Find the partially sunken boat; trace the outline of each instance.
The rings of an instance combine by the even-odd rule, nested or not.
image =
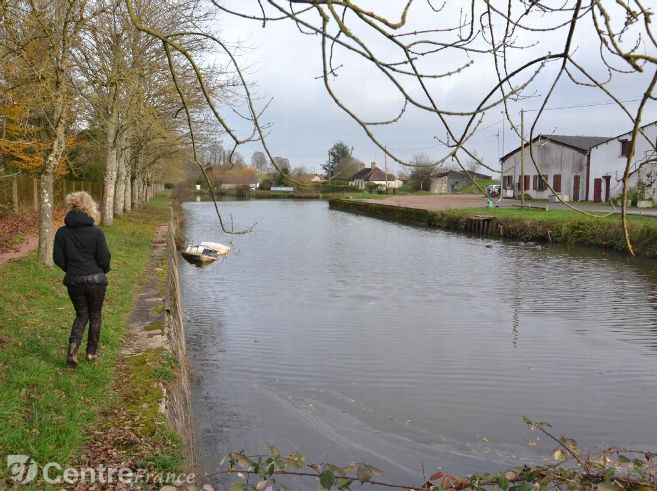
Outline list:
[[[216,260],[230,252],[230,247],[219,243],[209,242],[202,242],[195,245],[189,244],[182,253],[183,257],[189,261],[199,263],[208,263]]]

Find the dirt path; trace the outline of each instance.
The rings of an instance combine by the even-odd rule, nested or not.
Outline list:
[[[125,337],[125,341],[121,351],[122,356],[132,355],[143,352],[149,349],[164,347],[166,337],[163,332],[164,320],[163,306],[164,302],[163,293],[160,288],[161,283],[158,273],[162,270],[161,259],[166,250],[166,242],[167,224],[161,224],[152,243],[153,247],[149,263],[146,283],[137,297],[133,310],[127,318],[126,323],[128,330]]]
[[[0,265],[4,264],[9,261],[13,260],[18,259],[25,256],[36,249],[38,245],[38,236],[30,236],[29,238],[15,246],[12,250],[0,254]]]
[[[9,261],[21,258],[29,254],[38,247],[38,218],[31,213],[26,213],[11,218],[7,221],[0,223],[0,227],[7,227],[4,231],[4,241],[9,237],[23,234],[27,237],[20,242],[9,247],[4,252],[0,252],[0,264],[1,266]],[[54,240],[54,235],[57,229],[64,225],[64,218],[66,210],[59,208],[55,211],[53,226],[53,234],[51,240]],[[2,251],[2,247],[0,244],[0,251]],[[9,220],[14,223],[8,223]]]

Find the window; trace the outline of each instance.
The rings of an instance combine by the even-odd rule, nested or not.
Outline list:
[[[533,184],[532,188],[533,190],[537,190],[538,188],[538,175],[534,175],[533,178]]]
[[[630,150],[630,141],[628,140],[620,140],[621,146],[621,156],[626,158],[629,154]]]
[[[561,192],[561,175],[557,174],[556,173],[553,177],[553,188],[555,192]]]
[[[530,177],[532,176],[527,175],[521,176],[519,182],[519,190],[524,190],[525,192],[529,190],[530,190]],[[524,179],[521,178],[524,177]]]
[[[539,191],[544,191],[546,187],[547,177],[546,175],[541,176],[540,175],[536,176],[535,176],[537,180],[537,188],[535,188]]]

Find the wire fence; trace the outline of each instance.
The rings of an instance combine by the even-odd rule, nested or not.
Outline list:
[[[27,211],[36,211],[38,207],[38,179],[33,176],[16,174],[9,176],[0,177],[0,215],[9,215]],[[86,191],[98,202],[102,202],[103,194],[103,186],[102,181],[87,181],[60,179],[54,182],[54,200],[55,206],[63,204],[65,196],[69,193],[77,191]]]

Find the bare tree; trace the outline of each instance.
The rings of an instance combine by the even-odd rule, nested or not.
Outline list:
[[[377,134],[377,127],[398,123],[406,116],[408,107],[435,117],[435,139],[443,153],[433,162],[437,167],[453,159],[470,177],[474,185],[485,194],[468,171],[463,160],[469,158],[479,162],[482,167],[494,171],[473,153],[470,142],[487,114],[503,110],[508,123],[524,142],[533,139],[548,104],[563,85],[600,92],[616,105],[633,128],[630,145],[634,148],[637,136],[641,134],[641,118],[647,104],[653,100],[657,74],[657,39],[651,24],[652,11],[639,0],[609,3],[598,0],[564,0],[559,6],[545,0],[515,2],[509,0],[503,5],[487,1],[464,4],[445,3],[438,8],[432,1],[406,0],[397,6],[383,5],[367,9],[352,0],[250,1],[240,5],[241,11],[217,2],[213,4],[223,16],[237,16],[261,23],[290,22],[291,27],[318,39],[318,48],[322,61],[322,79],[328,95],[338,107],[356,122],[373,142],[393,160],[402,165],[413,166],[387,147]],[[371,120],[354,105],[342,98],[333,81],[338,72],[361,67],[340,62],[342,52],[361,59],[387,81],[398,96],[399,110],[383,120]],[[229,57],[238,73],[254,130],[250,135],[237,136],[216,104],[206,97],[212,113],[236,147],[257,138],[270,160],[274,161],[259,120],[260,114],[236,58],[226,44],[208,33],[190,29],[173,35],[143,23],[130,0],[125,0],[136,27],[160,39],[167,49],[181,53],[193,68],[196,63],[186,50],[183,40],[197,37],[211,39],[219,52]],[[476,80],[477,102],[467,107],[457,107],[440,97],[439,84],[448,78],[451,86],[468,86],[469,81]],[[614,94],[619,82],[629,78],[642,95],[637,109],[632,111]],[[533,113],[528,135],[520,135],[517,113],[530,98],[539,108]],[[635,170],[643,166],[629,151],[623,182],[623,196],[627,195],[627,185]],[[589,42],[594,41],[593,50],[578,50],[579,32],[587,28]],[[492,79],[471,74],[474,66],[494,75]],[[427,28],[413,28],[410,18],[422,19]],[[541,172],[530,148],[530,165]],[[626,210],[623,204],[622,221],[627,231]],[[199,86],[203,87],[202,75],[196,70]],[[627,249],[633,252],[626,232]]]
[[[259,171],[259,172],[263,172],[268,170],[269,166],[268,162],[267,157],[263,152],[259,151],[255,151],[251,158],[251,165]]]

